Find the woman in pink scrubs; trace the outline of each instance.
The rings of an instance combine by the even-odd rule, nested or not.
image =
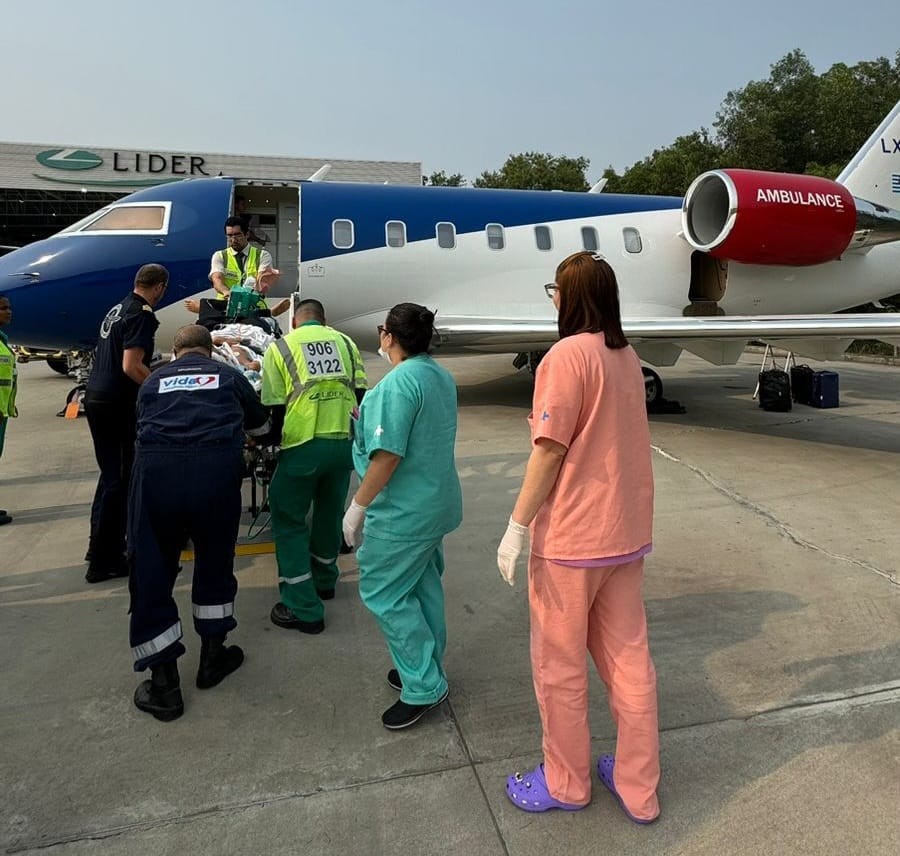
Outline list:
[[[538,366],[530,421],[533,446],[520,492],[498,552],[500,573],[512,586],[516,562],[531,528],[531,555],[528,569],[533,679],[543,727],[543,762],[530,772],[508,777],[506,794],[517,807],[527,811],[578,810],[592,798],[586,650],[606,687],[617,732],[616,756],[601,755],[596,766],[598,776],[633,822],[650,823],[658,817],[659,747],[655,669],[649,652],[645,614],[641,591],[644,557],[652,548],[653,478],[641,362],[622,331],[616,275],[602,256],[581,251],[566,258],[557,269],[555,282],[544,287],[558,311],[559,339]]]

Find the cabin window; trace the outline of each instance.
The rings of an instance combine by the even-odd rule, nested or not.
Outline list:
[[[163,234],[167,233],[171,202],[158,202],[156,203],[126,203],[105,208],[86,217],[64,230],[65,234],[84,233],[107,234]]]
[[[503,225],[497,224],[487,224],[486,229],[486,235],[488,247],[493,250],[502,250],[505,246],[505,238]]]
[[[636,254],[642,252],[642,241],[640,233],[638,229],[633,227],[627,227],[623,229],[623,237],[625,249],[628,253]]]
[[[397,248],[405,246],[406,241],[406,228],[405,223],[398,221],[390,221],[386,223],[386,242],[388,247],[393,247]]]
[[[582,227],[581,231],[583,250],[590,252],[597,252],[599,249],[599,242],[597,230],[593,227]]]
[[[354,243],[354,226],[353,221],[341,219],[333,221],[332,228],[332,239],[334,247],[340,249],[349,249],[353,247]]]
[[[453,249],[456,245],[456,233],[454,223],[443,222],[436,225],[436,234],[438,246],[447,249]]]
[[[535,238],[537,249],[543,251],[550,251],[552,248],[552,237],[550,227],[546,225],[539,225],[534,227]]]

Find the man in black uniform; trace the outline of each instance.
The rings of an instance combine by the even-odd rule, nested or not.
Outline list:
[[[91,374],[86,387],[84,405],[100,473],[92,512],[88,570],[85,578],[88,583],[97,583],[113,577],[127,576],[128,572],[125,556],[126,514],[128,487],[134,454],[135,426],[135,404],[140,386],[149,375],[156,329],[159,325],[153,310],[165,294],[169,276],[166,268],[157,264],[145,264],[137,272],[132,293],[109,310],[101,325]]]
[[[242,453],[244,432],[258,438],[269,432],[268,411],[240,371],[210,358],[212,343],[209,331],[196,324],[179,329],[174,342],[175,361],[155,371],[139,391],[137,412],[137,446],[129,502],[128,549],[132,563],[130,639],[136,672],[151,668],[152,678],[139,685],[134,696],[135,706],[166,722],[184,713],[177,660],[184,652],[181,624],[172,594],[181,547],[189,536],[195,551],[192,597],[193,624],[202,641],[196,684],[199,689],[212,688],[242,664],[244,656],[240,646],[224,646],[226,634],[237,626],[233,607],[238,584],[233,572],[235,547],[241,515],[241,486],[245,468]]]

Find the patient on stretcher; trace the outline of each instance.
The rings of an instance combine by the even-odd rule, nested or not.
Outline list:
[[[221,326],[212,332],[213,348],[212,357],[234,367],[242,372],[258,393],[261,388],[262,357],[269,344],[275,340],[275,336],[252,324],[235,323]]]

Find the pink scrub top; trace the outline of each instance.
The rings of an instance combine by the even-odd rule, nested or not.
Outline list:
[[[645,555],[651,549],[654,487],[644,385],[639,359],[632,347],[608,349],[603,334],[582,333],[562,339],[552,347],[540,363],[536,374],[532,413],[529,418],[533,443],[544,437],[566,446],[567,452],[552,491],[536,515],[531,528],[531,552],[540,557],[578,566],[621,563],[634,554]]]

